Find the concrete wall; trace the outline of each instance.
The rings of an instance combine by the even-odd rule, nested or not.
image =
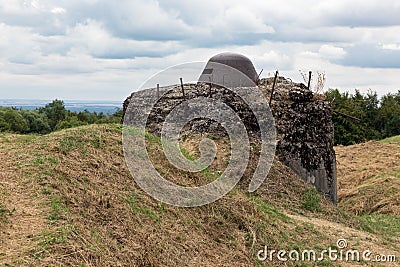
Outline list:
[[[291,168],[305,181],[313,185],[321,192],[331,199],[333,203],[337,203],[336,172],[336,157],[333,149],[334,131],[332,120],[332,109],[330,103],[324,100],[322,96],[314,96],[311,91],[307,90],[303,84],[294,83],[287,79],[279,76],[271,107],[272,112],[274,116],[277,133],[277,154],[281,161]],[[251,138],[257,139],[259,127],[253,114],[246,104],[229,90],[225,88],[215,87],[210,92],[208,84],[185,84],[186,99],[201,96],[219,99],[230,106],[237,113],[244,123]],[[151,111],[148,125],[151,132],[160,133],[161,123],[175,106],[182,102],[182,95],[180,86],[162,87],[161,92],[168,92]],[[190,124],[190,131],[222,133],[222,127],[210,120],[196,120]],[[268,101],[270,97],[273,78],[260,80],[259,87]],[[125,110],[129,103],[129,97],[124,104]]]
[[[315,96],[302,84],[297,84],[280,77],[277,84],[277,90],[273,97],[271,108],[274,115],[278,136],[277,151],[278,155],[283,162],[292,169],[305,181],[313,185],[327,196],[336,204],[337,200],[336,167],[336,156],[333,148],[334,130],[332,119],[332,108],[329,102],[325,101],[323,96]],[[272,79],[265,79],[261,81],[260,88],[263,88],[266,93],[270,95],[272,84]]]

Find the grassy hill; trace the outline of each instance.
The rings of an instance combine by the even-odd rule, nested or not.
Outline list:
[[[156,202],[137,187],[127,168],[123,157],[120,125],[92,125],[57,132],[42,136],[0,134],[0,266],[239,266],[283,266],[275,257],[274,262],[259,262],[256,253],[266,245],[275,249],[297,250],[310,249],[320,250],[336,246],[337,239],[345,238],[353,249],[372,249],[375,253],[396,254],[400,250],[398,217],[392,208],[383,215],[372,210],[366,218],[364,210],[357,215],[342,201],[338,209],[278,161],[275,162],[266,180],[259,190],[250,194],[244,182],[219,201],[205,206],[194,208],[179,208]],[[198,173],[184,173],[173,171],[164,157],[160,157],[160,146],[158,138],[147,134],[149,152],[158,171],[177,183],[190,185],[202,184],[214,179],[219,168],[224,166],[225,149],[217,155],[216,163],[205,171]],[[345,266],[364,265],[377,266],[376,263],[332,262],[326,260],[318,262],[286,262],[287,266]],[[189,156],[197,155],[192,141],[186,140],[183,145]],[[342,175],[342,167],[347,158],[339,158],[339,174]],[[216,139],[218,146],[224,149],[225,140]]]
[[[383,140],[381,142],[373,141],[347,147],[342,146],[336,147],[338,167],[338,184],[340,205],[346,210],[356,214],[370,214],[374,213],[394,215],[400,216],[400,137],[398,136]]]

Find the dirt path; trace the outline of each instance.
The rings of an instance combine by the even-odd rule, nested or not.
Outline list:
[[[332,237],[332,240],[346,239],[347,247],[343,250],[352,249],[356,249],[361,252],[367,250],[372,251],[371,258],[372,259],[377,255],[396,255],[397,259],[396,262],[386,263],[380,265],[376,262],[364,263],[364,265],[375,266],[400,266],[399,258],[400,244],[390,244],[381,238],[370,233],[351,228],[334,222],[318,218],[311,218],[299,215],[287,214],[291,218],[298,221],[312,224],[318,230]],[[341,262],[340,266],[354,266],[354,263],[350,262]]]
[[[0,140],[0,199],[5,209],[9,211],[6,215],[5,221],[1,224],[0,237],[0,265],[11,264],[25,265],[32,264],[33,252],[37,242],[33,240],[46,228],[45,217],[46,212],[45,207],[41,205],[40,196],[35,190],[36,186],[32,178],[24,177],[20,169],[19,164],[23,164],[16,155],[15,150],[10,146],[2,144]]]

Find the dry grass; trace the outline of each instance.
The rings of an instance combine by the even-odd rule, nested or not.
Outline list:
[[[326,230],[330,220],[339,230],[351,227],[361,228],[360,221],[340,211],[327,200],[322,198],[319,203],[321,211],[312,212],[303,208],[302,195],[311,189],[279,161],[275,162],[265,182],[254,195],[247,192],[247,175],[240,185],[223,198],[212,204],[195,208],[179,208],[159,203],[147,195],[136,186],[125,164],[122,152],[121,129],[119,125],[93,125],[58,132],[45,136],[31,136],[1,135],[0,142],[3,158],[1,167],[3,176],[1,181],[17,181],[12,191],[1,187],[5,194],[2,200],[7,210],[18,204],[17,210],[27,207],[26,214],[9,213],[0,234],[0,252],[0,264],[36,266],[58,265],[71,266],[257,266],[263,264],[256,260],[256,253],[266,245],[276,249],[292,249],[325,248],[335,243],[341,234]],[[223,139],[215,139],[221,149],[215,162],[207,173],[185,174],[173,170],[165,158],[161,157],[157,139],[150,136],[148,140],[153,146],[150,155],[159,169],[168,174],[168,178],[182,184],[201,184],[206,182],[225,165],[225,158],[230,154]],[[367,237],[370,243],[361,242],[356,246],[364,248],[372,242],[376,246],[389,251],[399,248],[385,245],[380,238],[367,233],[347,231],[355,242]],[[196,157],[196,136],[182,143],[189,155]],[[248,176],[257,163],[252,162],[247,171]],[[18,216],[25,216],[31,220],[21,223]],[[309,223],[310,218],[319,219],[320,224]],[[271,262],[267,266],[281,266],[280,262]],[[35,229],[28,233],[27,226],[27,222]],[[22,244],[26,244],[21,252],[18,248]],[[289,262],[288,267],[297,264]],[[303,266],[313,266],[309,262]]]
[[[361,144],[347,147],[339,146],[335,148],[337,154],[338,168],[338,188],[339,206],[355,214],[365,214],[378,213],[385,214],[400,215],[400,143],[392,142],[386,142],[384,143],[373,141]]]

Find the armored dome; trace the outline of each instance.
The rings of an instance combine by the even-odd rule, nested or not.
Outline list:
[[[226,86],[234,87],[247,86],[253,86],[257,83],[258,77],[257,73],[250,59],[240,54],[226,52],[214,56],[209,60],[202,74],[199,79],[199,82],[210,82],[221,85]]]

